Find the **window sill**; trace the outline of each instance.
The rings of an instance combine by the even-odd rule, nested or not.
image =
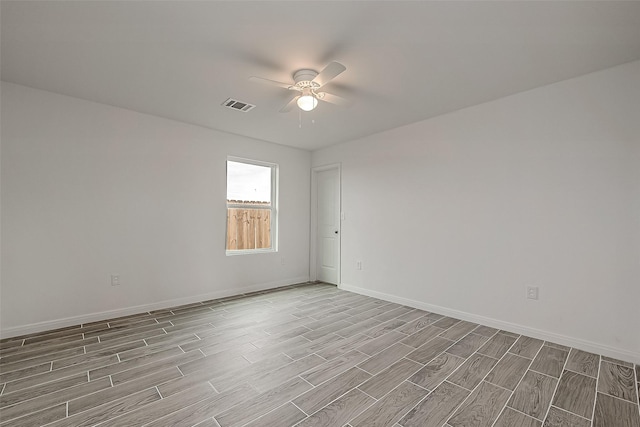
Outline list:
[[[277,252],[277,250],[273,248],[268,248],[270,249],[259,249],[237,250],[226,250],[226,256],[246,255],[257,254],[269,253],[273,253]]]

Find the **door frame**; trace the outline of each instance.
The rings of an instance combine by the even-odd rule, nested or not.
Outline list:
[[[317,184],[318,186],[317,177],[318,173],[329,170],[336,169],[338,173],[338,198],[339,202],[338,209],[338,214],[340,219],[338,227],[338,249],[337,260],[338,264],[337,273],[337,286],[341,285],[341,239],[342,231],[341,227],[342,217],[342,187],[341,182],[342,179],[341,164],[339,163],[325,165],[311,168],[311,193],[310,238],[310,281],[316,281],[318,276],[317,265],[318,259],[318,203],[317,199],[318,191]]]

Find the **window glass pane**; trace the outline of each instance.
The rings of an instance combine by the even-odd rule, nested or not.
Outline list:
[[[226,247],[227,251],[261,249],[268,249],[272,247],[271,240],[271,209],[256,209],[249,207],[243,208],[228,208],[227,213],[227,243]]]
[[[277,165],[261,165],[248,162],[227,160],[227,239],[226,246],[227,254],[255,251],[274,250],[276,238],[273,234],[277,231],[273,227],[277,227],[275,190],[272,186],[276,179]]]
[[[227,164],[227,200],[230,201],[271,203],[271,167],[228,161]]]

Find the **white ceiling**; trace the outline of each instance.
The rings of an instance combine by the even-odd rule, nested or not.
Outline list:
[[[640,59],[640,2],[589,1],[491,2],[364,1],[202,2],[179,1],[141,2],[1,1],[1,74],[2,80],[295,147],[314,149],[353,139],[554,82]],[[304,68],[320,70],[333,59],[348,67],[325,90],[354,100],[349,109],[323,103],[311,113],[278,113],[292,93],[246,81],[251,75],[288,82],[296,69]],[[229,110],[219,105],[229,96],[258,106],[246,113]]]

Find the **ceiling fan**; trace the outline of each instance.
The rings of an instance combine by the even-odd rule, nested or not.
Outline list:
[[[319,73],[313,70],[307,69],[303,69],[296,71],[293,75],[294,83],[290,84],[253,76],[248,78],[251,81],[267,84],[298,92],[286,105],[279,110],[281,112],[290,112],[295,103],[302,111],[310,111],[316,108],[319,100],[339,105],[347,105],[350,103],[346,99],[323,91],[317,91],[347,69],[345,66],[337,62],[331,62]]]

